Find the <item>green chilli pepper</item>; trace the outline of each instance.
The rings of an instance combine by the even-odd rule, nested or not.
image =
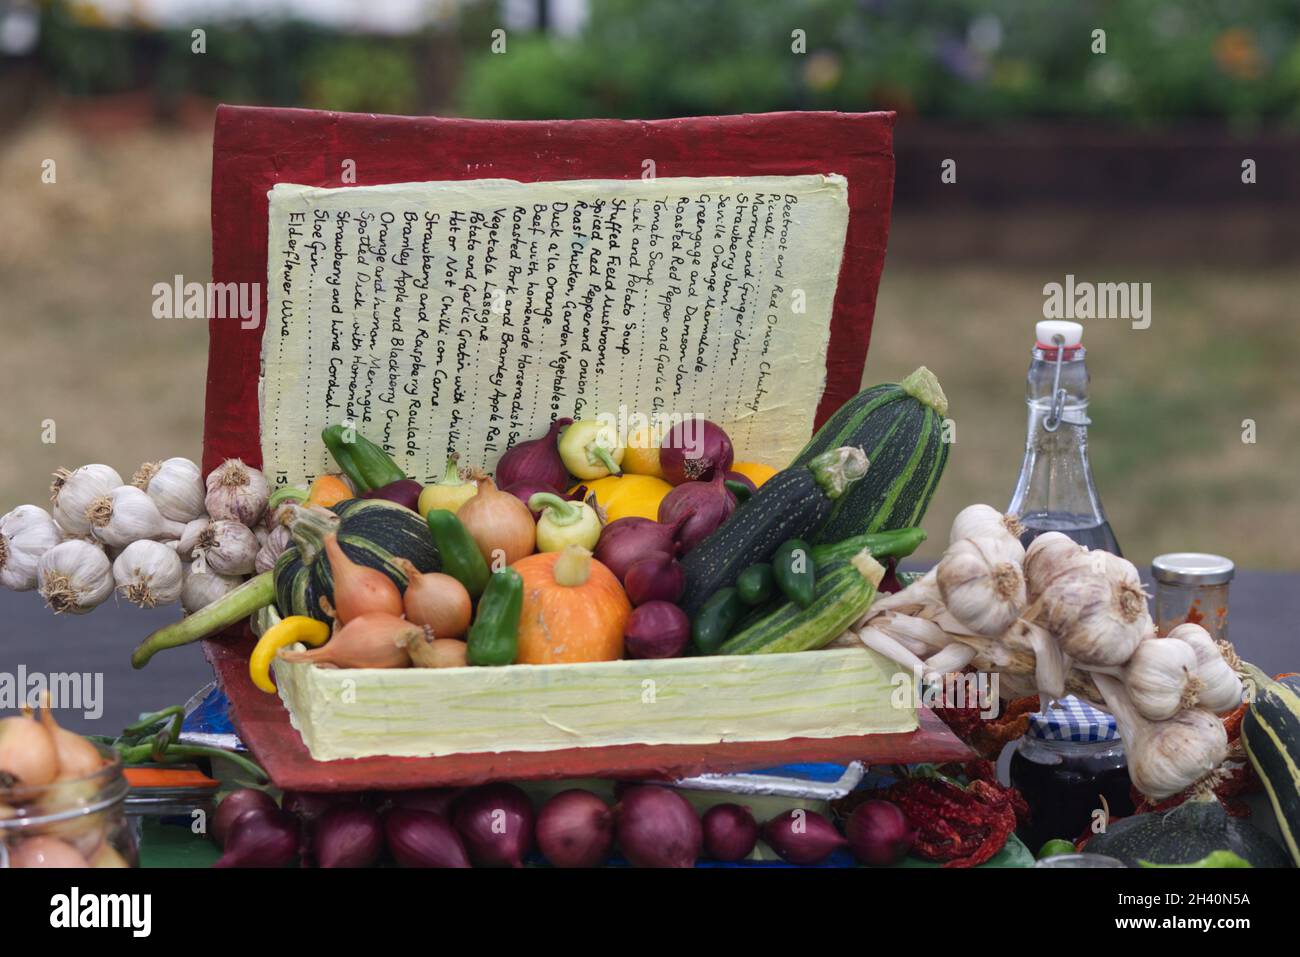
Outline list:
[[[788,540],[778,547],[772,558],[773,575],[777,586],[783,594],[801,608],[807,608],[812,604],[816,593],[816,572],[810,545],[798,538]]]
[[[491,575],[490,570],[477,544],[454,513],[445,509],[431,509],[426,517],[441,559],[442,571],[457,579],[466,589],[472,598],[477,599],[482,595]]]
[[[471,665],[486,666],[498,666],[513,664],[518,654],[518,635],[524,589],[522,577],[514,569],[506,568],[492,574],[480,599],[474,621],[467,634],[467,660]]]

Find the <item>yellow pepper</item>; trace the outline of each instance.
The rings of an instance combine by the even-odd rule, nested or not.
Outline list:
[[[267,693],[276,693],[276,687],[270,677],[271,665],[278,651],[282,648],[298,642],[313,646],[320,646],[328,640],[332,629],[325,623],[306,616],[288,616],[262,634],[249,658],[249,674],[255,686]]]
[[[624,472],[663,478],[659,455],[659,436],[657,431],[649,426],[644,426],[629,435],[621,467]]]
[[[604,510],[608,521],[634,516],[657,520],[660,501],[673,489],[671,485],[662,479],[645,475],[625,474],[621,476],[611,476],[583,483]]]

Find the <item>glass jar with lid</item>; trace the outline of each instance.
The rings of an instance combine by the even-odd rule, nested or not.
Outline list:
[[[1030,819],[1016,834],[1034,852],[1050,839],[1076,840],[1091,824],[1097,811],[1104,809],[1111,819],[1134,813],[1124,748],[1113,717],[1075,697],[1067,696],[1045,711],[1029,715],[1027,733],[1018,741],[1009,769],[1011,784],[1019,789],[1030,809]]]
[[[1152,560],[1151,570],[1155,585],[1155,617],[1158,633],[1163,636],[1179,625],[1188,622],[1200,624],[1216,639],[1227,640],[1228,589],[1235,572],[1234,562],[1225,557],[1206,553],[1182,552],[1161,555]]]
[[[119,756],[109,748],[98,746],[106,762],[99,770],[87,776],[57,781],[43,786],[14,785],[0,788],[0,868],[50,867],[113,868],[138,866],[137,840],[125,812],[125,799],[129,788]]]

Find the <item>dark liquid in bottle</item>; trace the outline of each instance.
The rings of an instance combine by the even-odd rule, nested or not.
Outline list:
[[[1039,513],[1020,517],[1019,521],[1025,528],[1020,541],[1027,547],[1032,540],[1041,534],[1052,531],[1060,532],[1087,548],[1109,552],[1122,557],[1117,541],[1108,522],[1097,524],[1092,516],[1049,515]]]
[[[1091,825],[1095,811],[1103,807],[1100,797],[1104,795],[1111,819],[1133,814],[1134,806],[1130,797],[1130,780],[1126,767],[1116,767],[1117,755],[1065,754],[1060,764],[1040,764],[1030,760],[1018,751],[1012,757],[1009,771],[1011,783],[1021,792],[1030,810],[1030,821],[1015,832],[1033,854],[1047,841],[1056,838],[1074,841]]]

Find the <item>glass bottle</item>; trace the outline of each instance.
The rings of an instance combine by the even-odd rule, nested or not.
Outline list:
[[[1028,425],[1024,461],[1007,513],[1015,513],[1026,530],[1021,539],[1026,544],[1043,532],[1058,531],[1089,548],[1120,554],[1120,549],[1103,510],[1092,475],[1087,452],[1087,414],[1089,377],[1085,362],[1085,349],[1081,344],[1082,326],[1075,322],[1047,320],[1036,324],[1037,338],[1027,379]]]

